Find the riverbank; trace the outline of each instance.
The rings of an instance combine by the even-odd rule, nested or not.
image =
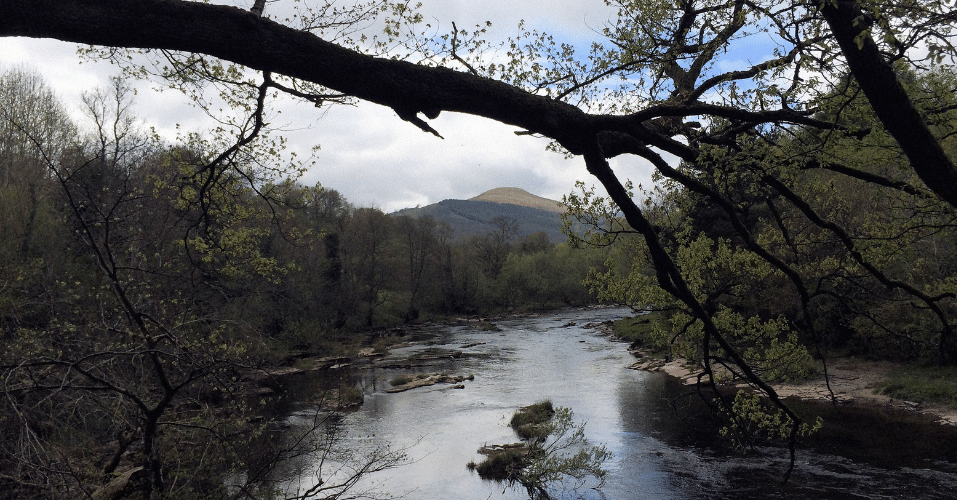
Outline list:
[[[783,398],[793,398],[806,401],[884,408],[905,412],[914,412],[934,417],[942,424],[957,426],[957,409],[943,404],[930,404],[896,399],[875,391],[889,379],[892,372],[907,365],[885,361],[872,361],[849,357],[841,357],[827,360],[826,378],[824,364],[818,366],[817,375],[801,382],[771,383],[772,388]],[[695,384],[701,371],[691,367],[687,361],[679,358],[668,361],[651,356],[648,352],[639,349],[632,352],[641,358],[629,368],[663,373],[689,385]]]
[[[888,381],[894,371],[908,366],[901,363],[867,360],[851,357],[839,357],[827,360],[827,365],[818,364],[815,376],[803,381],[770,384],[782,398],[792,398],[804,401],[886,409],[922,414],[936,418],[943,424],[957,426],[957,409],[948,405],[898,399],[877,392],[878,388]],[[268,377],[280,377],[302,372],[342,368],[361,360],[366,364],[371,359],[383,356],[391,348],[416,344],[415,338],[444,326],[463,326],[482,331],[493,331],[498,329],[494,322],[501,320],[538,317],[544,313],[522,312],[491,317],[458,317],[441,324],[434,323],[408,326],[386,346],[364,347],[352,356],[300,359],[296,367],[284,367],[268,371]],[[631,351],[638,359],[630,368],[639,370],[663,373],[688,385],[695,384],[701,372],[682,359],[664,360],[661,352],[632,347]],[[583,325],[587,328],[594,328],[607,335],[621,339],[612,322]],[[450,352],[426,357],[425,362],[437,358],[454,357],[461,352]],[[409,366],[423,364],[408,362]],[[602,309],[598,306],[584,309]]]
[[[815,366],[809,367],[813,375],[802,381],[770,384],[779,396],[815,403],[834,403],[838,405],[884,409],[923,414],[949,426],[957,426],[957,408],[954,403],[957,399],[957,369],[944,367],[925,367],[884,360],[871,360],[848,356],[827,357],[826,363],[817,360]],[[631,317],[601,325],[604,332],[632,345],[628,350],[639,359],[630,368],[664,373],[688,385],[696,383],[702,371],[700,367],[679,358],[672,359],[670,345],[662,343],[658,333],[670,329],[669,319],[663,314],[651,313]],[[728,382],[728,389],[745,388],[745,384],[736,385]]]

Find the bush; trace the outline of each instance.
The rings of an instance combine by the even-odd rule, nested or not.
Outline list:
[[[517,480],[522,469],[526,467],[527,455],[529,451],[526,447],[512,449],[507,449],[499,453],[491,454],[488,458],[477,465],[470,463],[470,468],[474,469],[482,479],[507,480]]]
[[[502,331],[500,327],[493,323],[489,321],[481,321],[478,325],[478,329],[483,332],[492,331],[497,332]]]
[[[671,353],[670,339],[661,333],[671,331],[670,315],[662,311],[651,311],[653,312],[619,320],[612,322],[615,336],[631,344],[632,348],[641,348],[647,350],[651,356],[662,357]]]
[[[528,406],[522,408],[514,414],[510,422],[510,426],[514,429],[520,438],[527,440],[535,438],[543,440],[547,437],[547,430],[544,425],[554,416],[555,412],[552,402],[549,399],[541,402]]]
[[[490,452],[484,448],[480,451],[489,457],[477,466],[473,461],[468,464],[469,470],[476,470],[483,479],[517,481],[526,488],[531,496],[548,498],[546,488],[553,483],[574,480],[580,487],[590,475],[599,481],[598,488],[603,484],[606,472],[601,466],[612,456],[604,446],[591,446],[584,436],[584,423],[575,426],[572,419],[573,413],[569,408],[554,408],[551,402],[547,400],[521,409],[513,415],[510,425],[522,436],[522,432],[530,429],[530,437],[521,437],[526,442],[521,445],[511,445]]]

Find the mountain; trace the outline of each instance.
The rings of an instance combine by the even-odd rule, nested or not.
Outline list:
[[[561,213],[564,209],[560,202],[534,195],[520,188],[508,187],[502,188],[494,188],[468,200],[471,201],[484,201],[505,204],[509,204],[529,207],[552,212]]]
[[[399,210],[391,215],[418,217],[430,215],[441,221],[448,222],[453,229],[455,238],[459,238],[492,232],[497,229],[491,222],[494,217],[501,216],[510,217],[518,222],[518,239],[537,232],[545,232],[551,242],[563,242],[568,238],[560,232],[561,224],[560,215],[563,209],[558,201],[537,196],[519,188],[505,187],[492,189],[468,200],[458,200],[450,199],[426,206]]]

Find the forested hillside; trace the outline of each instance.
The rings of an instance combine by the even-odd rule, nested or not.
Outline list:
[[[453,229],[456,238],[464,238],[496,231],[496,224],[492,221],[499,217],[506,217],[517,222],[516,237],[525,238],[535,233],[542,233],[553,243],[564,242],[568,238],[562,231],[562,218],[559,212],[509,203],[478,200],[455,200],[449,199],[430,205],[397,211],[394,215],[416,217],[428,216],[448,225]]]

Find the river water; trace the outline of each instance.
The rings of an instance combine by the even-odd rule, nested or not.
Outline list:
[[[404,450],[408,464],[371,475],[355,488],[408,499],[529,499],[524,488],[481,479],[465,465],[484,458],[476,452],[481,446],[519,441],[507,422],[518,408],[547,399],[574,412],[576,422],[586,421],[585,433],[591,443],[604,445],[614,456],[605,466],[609,472],[605,485],[560,485],[550,492],[554,498],[613,499],[781,498],[808,499],[954,498],[957,493],[957,434],[940,426],[893,415],[829,414],[823,436],[798,451],[796,470],[787,485],[780,484],[788,464],[784,449],[766,448],[742,456],[715,445],[714,425],[698,397],[681,397],[690,391],[663,375],[626,369],[634,360],[623,345],[600,333],[593,324],[631,314],[627,309],[608,308],[563,311],[535,317],[496,321],[501,331],[481,331],[469,326],[440,327],[420,336],[416,345],[393,349],[387,357],[367,366],[333,370],[365,391],[364,405],[338,420],[347,448]],[[446,383],[399,393],[387,393],[388,381],[398,375],[437,372],[475,376],[459,390]],[[284,419],[288,434],[314,417],[316,409],[305,403]],[[290,487],[309,487],[313,477],[306,473]],[[428,361],[409,362],[425,353]]]

